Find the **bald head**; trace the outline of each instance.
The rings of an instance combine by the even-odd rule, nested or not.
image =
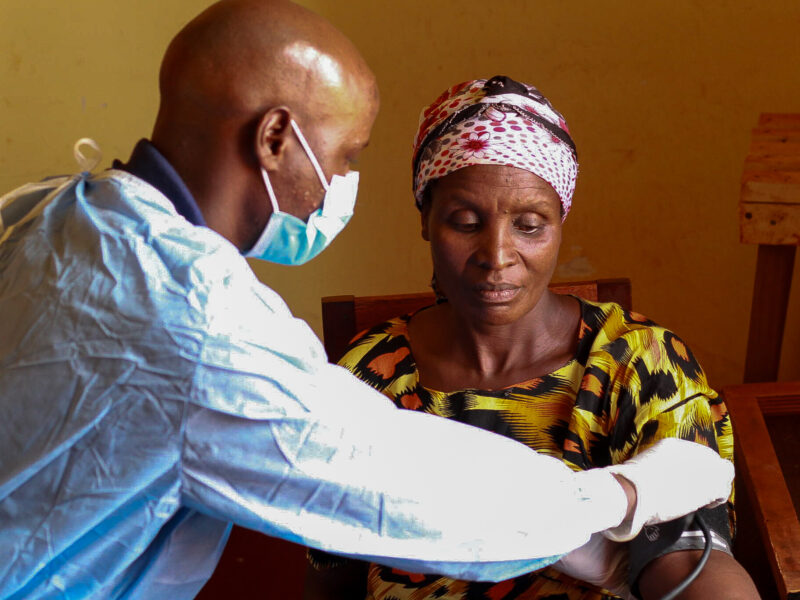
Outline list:
[[[162,109],[181,108],[197,108],[222,118],[242,113],[251,114],[271,106],[283,104],[313,110],[320,107],[328,97],[366,86],[372,94],[376,93],[372,73],[350,41],[329,23],[309,10],[284,0],[223,0],[213,5],[189,23],[172,41],[163,61],[160,78]]]
[[[292,119],[300,125],[311,143],[315,138],[330,138],[321,131],[332,124],[363,120],[367,127],[354,127],[350,135],[360,136],[359,145],[364,146],[377,108],[377,88],[373,74],[351,42],[331,24],[309,10],[285,0],[220,0],[192,20],[172,41],[164,57],[160,75],[161,102],[152,140],[178,171],[197,200],[209,225],[242,247],[251,241],[254,213],[261,209],[246,199],[256,193],[260,165],[271,171],[287,163],[272,163],[264,155],[277,138],[264,136],[264,117],[279,108],[285,128]],[[250,224],[237,222],[249,213]],[[292,143],[274,148],[292,150]],[[255,222],[270,217],[268,212]]]

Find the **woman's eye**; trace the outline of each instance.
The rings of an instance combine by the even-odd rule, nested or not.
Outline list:
[[[539,220],[527,218],[520,218],[515,223],[515,227],[520,231],[524,233],[534,233],[538,231],[541,227],[541,223]]]
[[[452,224],[458,229],[464,231],[472,231],[476,230],[479,224],[477,221],[456,221]]]
[[[464,231],[474,231],[479,225],[479,219],[474,215],[461,212],[451,216],[449,220],[450,224],[457,229]]]

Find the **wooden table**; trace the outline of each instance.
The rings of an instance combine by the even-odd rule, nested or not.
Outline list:
[[[800,504],[800,382],[735,385],[723,388],[722,394],[731,415],[736,443],[737,491],[737,516],[740,504],[748,506],[753,514],[739,514],[741,523],[740,532],[746,528],[748,517],[753,519],[757,528],[756,540],[745,540],[759,544],[758,548],[744,548],[747,555],[766,555],[773,582],[761,581],[757,566],[751,569],[744,558],[737,557],[752,575],[765,599],[774,596],[764,589],[777,589],[778,598],[800,600],[800,522],[797,517]]]
[[[750,149],[744,165],[739,207],[740,237],[742,243],[758,244],[758,252],[744,378],[745,382],[773,381],[777,379],[783,335],[789,299],[796,249],[800,242],[800,114],[766,114],[760,116],[758,127],[752,131]]]

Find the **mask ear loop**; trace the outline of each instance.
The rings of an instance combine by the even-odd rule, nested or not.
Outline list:
[[[273,210],[273,214],[279,212],[279,209],[275,193],[271,183],[267,172],[264,167],[261,167],[261,175],[270,200],[272,205]]]
[[[90,138],[81,138],[74,143],[73,150],[73,155],[78,165],[82,172],[90,173],[102,160],[102,152],[97,142]],[[93,157],[85,155],[82,149],[83,146],[87,146],[93,150],[95,155]]]
[[[314,168],[326,192],[328,191],[329,187],[325,174],[315,156],[299,127],[294,120],[291,120],[291,125],[296,135]]]

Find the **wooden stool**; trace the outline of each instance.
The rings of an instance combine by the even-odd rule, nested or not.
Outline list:
[[[750,150],[744,165],[739,210],[741,243],[758,244],[758,257],[755,278],[744,378],[745,382],[775,381],[777,377],[797,244],[800,245],[800,114],[761,114],[758,127],[752,131]]]

